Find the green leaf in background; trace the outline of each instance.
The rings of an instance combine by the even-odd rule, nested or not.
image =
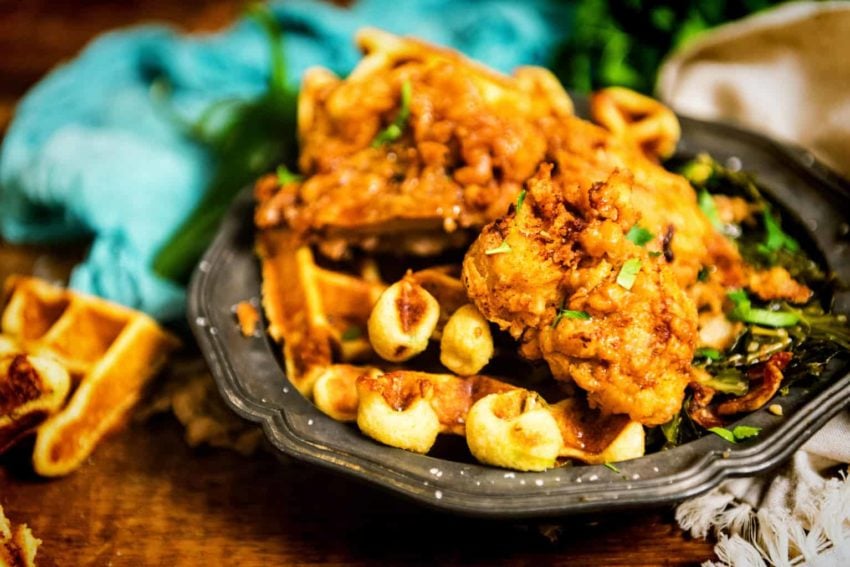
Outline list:
[[[550,66],[565,85],[572,90],[583,92],[614,85],[625,86],[651,95],[659,66],[666,55],[701,32],[726,22],[738,19],[757,11],[782,2],[782,0],[580,0],[575,3],[572,32],[568,39],[557,51]]]
[[[154,270],[164,278],[180,283],[187,281],[196,263],[211,241],[232,200],[240,190],[282,162],[292,165],[297,156],[296,125],[297,93],[287,87],[287,74],[283,51],[282,33],[273,15],[266,6],[259,4],[249,8],[248,15],[260,25],[268,38],[271,58],[271,67],[268,91],[253,101],[225,101],[212,105],[190,129],[189,133],[199,144],[208,149],[214,168],[210,182],[203,197],[196,208],[158,253],[154,261]]]

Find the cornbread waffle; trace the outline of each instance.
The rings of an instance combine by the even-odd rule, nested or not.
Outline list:
[[[122,419],[139,398],[145,385],[164,363],[168,354],[180,344],[177,339],[160,328],[156,322],[145,314],[96,298],[66,290],[35,278],[11,277],[5,284],[6,299],[0,322],[3,332],[19,344],[22,350],[33,355],[53,358],[69,371],[75,388],[66,406],[38,427],[33,459],[35,472],[45,476],[68,474],[87,457],[104,434],[121,423]]]
[[[21,438],[31,432],[46,419],[60,409],[65,402],[71,383],[68,373],[62,366],[50,358],[30,356],[22,352],[12,340],[0,335],[0,453],[12,446]]]
[[[366,277],[318,266],[310,248],[288,231],[270,230],[259,233],[258,250],[262,261],[263,285],[262,295],[270,336],[283,344],[284,363],[289,380],[324,413],[340,421],[356,422],[363,433],[385,444],[419,452],[428,452],[439,434],[467,436],[467,421],[472,407],[492,395],[491,403],[505,405],[498,397],[511,391],[528,397],[534,393],[486,375],[461,376],[403,369],[378,359],[364,334],[346,334],[347,329],[366,330],[370,313],[387,286],[378,280],[373,268]],[[553,454],[542,469],[554,466],[556,458],[570,458],[592,463],[633,458],[644,454],[644,433],[641,425],[623,416],[603,417],[579,400],[567,399],[551,406],[541,400],[541,406],[548,416],[548,434],[554,439]],[[408,278],[428,291],[439,303],[440,316],[431,338],[437,340],[450,315],[466,302],[463,285],[448,266],[409,273]],[[516,428],[523,423],[522,410],[511,416],[502,411],[486,410],[481,436],[492,436],[491,426]],[[487,453],[475,455],[482,461],[520,469],[542,468],[536,463],[492,460]],[[529,449],[536,441],[521,436],[513,441],[517,453]],[[510,440],[501,440],[502,448],[511,446]],[[351,364],[353,359],[365,361],[366,365]],[[410,306],[398,305],[399,309],[410,311]]]
[[[10,522],[6,517],[2,506],[0,506],[0,567],[35,567],[35,557],[39,546],[42,542],[34,536],[29,528],[24,524],[18,525],[13,528]]]

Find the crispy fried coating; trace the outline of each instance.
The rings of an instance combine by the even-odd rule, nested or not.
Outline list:
[[[339,257],[352,243],[368,249],[387,245],[396,250],[426,255],[469,242],[461,229],[480,227],[504,213],[525,180],[532,175],[546,154],[546,142],[539,123],[541,118],[570,114],[573,104],[553,75],[542,68],[520,68],[512,78],[491,71],[451,51],[374,30],[362,30],[357,39],[366,56],[345,81],[320,68],[307,72],[299,101],[300,168],[308,179],[278,188],[272,177],[258,183],[257,226],[266,227],[286,224],[300,234],[321,235],[324,253]],[[395,140],[375,144],[380,132],[395,120],[402,107],[402,90],[406,83],[410,87],[409,115]]]
[[[617,171],[602,182],[564,187],[550,177],[551,166],[544,166],[528,184],[523,205],[485,228],[464,258],[463,277],[469,296],[480,312],[523,343],[522,352],[526,357],[545,359],[557,380],[572,380],[588,392],[588,400],[606,413],[624,413],[643,424],[656,425],[667,421],[680,409],[697,338],[697,320],[695,306],[676,281],[663,256],[654,256],[625,237],[638,218],[632,202],[632,177]],[[641,266],[632,283],[621,278],[621,272],[629,262]],[[558,315],[561,309],[570,310],[573,316]]]
[[[547,123],[545,130],[549,142],[548,159],[556,165],[552,177],[566,189],[576,188],[580,190],[595,182],[604,180],[615,170],[631,172],[631,203],[638,216],[633,220],[652,234],[652,240],[645,245],[648,250],[661,253],[674,272],[677,282],[686,287],[697,281],[698,273],[703,266],[717,266],[724,276],[727,285],[741,285],[744,277],[741,256],[728,239],[716,231],[698,206],[696,193],[685,178],[669,171],[645,157],[638,148],[598,126],[573,116],[560,118],[554,123]]]

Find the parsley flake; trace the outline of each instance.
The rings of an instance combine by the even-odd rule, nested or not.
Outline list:
[[[735,436],[733,432],[727,429],[720,427],[712,427],[707,430],[719,436],[725,440],[731,443],[736,443]]]
[[[718,210],[715,202],[710,193],[707,190],[703,189],[698,193],[698,204],[700,208],[716,230],[723,230],[723,224],[720,219]]]
[[[630,241],[639,246],[643,246],[653,239],[653,234],[645,228],[641,227],[637,224],[631,227],[625,237]]]
[[[740,425],[735,427],[732,431],[733,434],[738,441],[758,436],[762,428],[752,426]]]
[[[485,250],[485,255],[493,255],[497,254],[508,253],[511,251],[511,247],[506,243],[508,242],[504,241],[498,246],[487,250]]]
[[[527,191],[524,189],[519,193],[516,205],[516,212],[518,213],[520,210],[523,204],[527,194]]]
[[[635,257],[626,261],[621,268],[616,279],[616,283],[627,290],[631,290],[631,289],[640,270],[641,266],[641,261]]]
[[[282,186],[292,183],[301,181],[305,178],[302,175],[295,173],[290,170],[284,165],[278,165],[276,172],[278,183]]]
[[[410,80],[405,80],[401,87],[401,97],[400,108],[393,122],[377,135],[372,142],[371,147],[376,148],[389,142],[392,142],[400,138],[407,123],[410,113],[410,101],[412,93],[412,86]]]
[[[616,473],[620,473],[620,471],[614,464],[609,462],[605,462],[604,465],[607,468]]]
[[[552,324],[553,328],[557,326],[561,319],[566,318],[573,319],[586,320],[590,320],[591,316],[587,312],[583,311],[572,310],[566,309],[561,308],[558,312]]]
[[[740,425],[731,430],[721,427],[712,427],[707,430],[714,433],[730,443],[734,443],[757,436],[760,432],[762,428],[744,425]]]

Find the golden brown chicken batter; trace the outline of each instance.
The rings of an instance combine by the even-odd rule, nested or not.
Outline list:
[[[396,251],[427,255],[449,246],[465,245],[469,238],[455,230],[481,226],[503,214],[546,154],[546,140],[539,125],[540,118],[567,115],[572,111],[571,101],[553,75],[542,68],[522,68],[509,78],[472,63],[455,52],[373,30],[364,30],[357,39],[367,56],[345,81],[320,68],[307,73],[299,102],[300,169],[308,178],[302,183],[290,183],[276,192],[273,178],[265,181],[259,193],[261,204],[255,219],[260,228],[286,224],[300,233],[321,236],[324,253],[340,257],[352,243],[368,249],[389,245]],[[381,142],[380,133],[402,112],[404,88],[409,88],[408,116],[395,139]]]
[[[471,299],[483,315],[521,341],[524,356],[545,359],[556,379],[574,381],[587,392],[591,403],[607,413],[624,413],[643,424],[656,425],[669,421],[680,409],[698,336],[696,308],[677,282],[662,256],[654,256],[625,237],[639,217],[632,203],[633,183],[630,175],[616,170],[603,181],[565,187],[549,177],[551,166],[545,165],[527,185],[527,193],[521,206],[485,228],[468,252],[464,262],[463,279]],[[633,283],[620,276],[628,263],[640,266]]]

